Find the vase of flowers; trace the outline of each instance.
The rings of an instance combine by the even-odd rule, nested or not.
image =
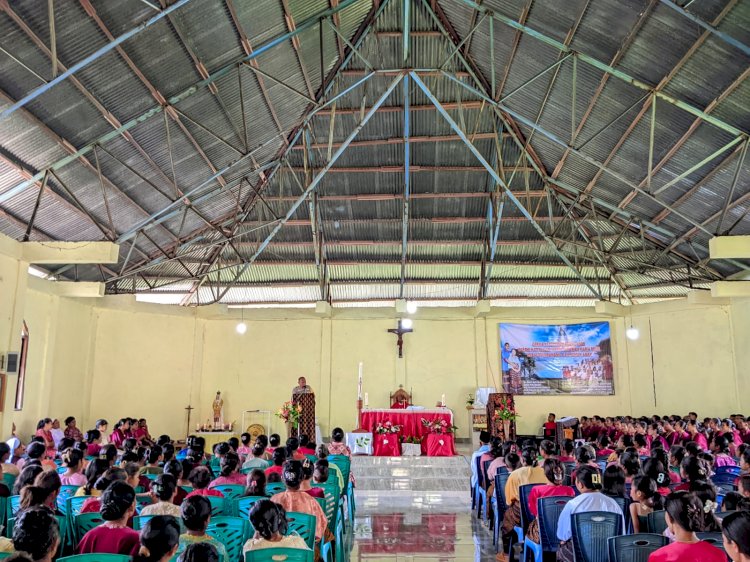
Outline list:
[[[475,403],[475,399],[473,395],[468,393],[466,403],[466,409],[469,410],[473,409],[474,403]]]
[[[502,430],[503,436],[506,440],[511,438],[511,422],[514,422],[519,416],[516,411],[513,401],[510,397],[506,397],[497,405],[492,419],[497,422],[502,422]]]
[[[294,404],[290,401],[286,401],[282,406],[275,414],[278,418],[282,419],[285,423],[290,424],[293,429],[298,429],[301,417],[302,407],[298,404]]]
[[[383,435],[390,434],[396,434],[401,430],[401,426],[393,424],[391,421],[387,421],[383,423],[378,423],[375,430],[377,434]]]
[[[421,422],[429,434],[446,434],[453,433],[457,430],[457,426],[449,425],[447,421],[440,419],[428,420],[422,417]]]

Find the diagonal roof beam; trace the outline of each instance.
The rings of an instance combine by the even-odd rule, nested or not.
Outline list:
[[[319,19],[347,8],[359,0],[342,0],[336,8],[322,11],[301,22],[292,32],[280,34],[264,43],[250,55],[246,55],[228,63],[210,74],[206,79],[198,81],[179,93],[166,100],[166,104],[158,104],[126,122],[111,132],[105,134],[89,142],[69,156],[62,158],[44,167],[33,179],[41,180],[45,169],[57,170],[92,150],[94,145],[105,143],[165,110],[169,105],[174,105],[188,98],[232,71],[238,64],[253,59],[283,43],[292,37],[316,25]],[[29,179],[7,190],[0,195],[0,204],[19,192],[33,184]]]
[[[0,120],[10,116],[13,112],[29,103],[78,71],[92,63],[124,42],[185,5],[192,0],[179,0],[168,8],[159,12],[141,24],[122,34],[116,39],[108,43],[69,68],[47,83],[37,88],[3,111],[0,115]],[[3,0],[2,4],[7,5],[7,0]]]
[[[559,41],[541,32],[522,24],[498,12],[494,12],[472,0],[453,0],[490,14],[489,16],[542,42],[565,53],[573,50]],[[746,133],[737,127],[721,119],[706,113],[701,109],[692,104],[658,90],[655,95],[666,102],[679,108],[733,135],[737,136]],[[654,87],[634,77],[625,71],[618,69],[591,56],[581,52],[576,52],[578,59],[601,71],[609,73],[615,77],[639,89],[650,92],[654,91]]]
[[[347,94],[368,80],[373,75],[370,73],[350,86],[337,93],[334,97],[324,104],[312,103],[300,125],[289,134],[286,145],[281,152],[281,156],[274,161],[273,170],[263,178],[261,184],[253,190],[259,194],[272,178],[274,173],[278,170],[288,151],[292,149],[301,136],[302,127],[315,115],[322,111],[326,111],[326,107]],[[384,0],[378,5],[374,5],[355,33],[352,46],[357,49],[372,28],[373,24],[388,4],[388,0]],[[229,227],[233,232],[239,223],[243,221],[254,205],[256,198],[248,197],[247,201],[242,206],[239,213],[233,211],[213,221],[214,226],[227,226],[227,220],[231,223]],[[346,57],[338,62],[336,66],[332,69],[318,93],[320,100],[328,93],[336,78],[354,55],[351,47]],[[169,251],[178,251],[190,245],[190,241],[203,237],[208,228],[200,228],[182,238],[179,243],[170,246]],[[205,198],[211,197],[209,192],[197,199],[196,203]],[[338,6],[339,10],[344,4],[350,3],[354,0],[345,0]],[[283,39],[279,38],[272,41],[274,45],[281,43]],[[305,26],[304,22],[297,27],[297,32]],[[142,261],[134,267],[143,267]],[[328,17],[325,13],[319,17]],[[265,46],[260,50],[266,50]],[[160,259],[155,256],[154,260]]]
[[[277,222],[269,234],[254,253],[237,272],[231,280],[213,302],[220,302],[231,288],[252,264],[289,219],[295,214],[297,209],[317,186],[330,168],[348,147],[346,143],[335,151],[328,163],[321,169],[281,220]],[[362,120],[350,134],[347,140],[351,143],[375,113],[378,106],[382,105],[403,78],[403,75],[399,75],[392,81],[378,99],[371,110],[364,116]]]
[[[589,284],[580,272],[558,248],[554,242],[516,196],[505,183],[499,175],[485,159],[479,150],[473,145],[447,111],[440,107],[440,103],[431,91],[415,72],[410,72],[411,77],[432,103],[436,105],[439,112],[454,131],[461,137],[466,146],[486,169],[496,182],[502,186],[508,199],[513,202],[522,214],[526,217],[541,236],[555,251],[563,262],[568,265],[581,281],[591,292],[594,296],[601,299],[601,294]]]

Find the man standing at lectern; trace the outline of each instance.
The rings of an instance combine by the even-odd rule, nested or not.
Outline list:
[[[313,389],[307,385],[306,378],[303,376],[298,378],[298,385],[293,389],[292,398],[292,403],[301,406],[302,410],[300,417],[299,429],[295,431],[290,428],[290,436],[297,436],[305,435],[312,440],[315,440],[316,433],[315,408],[315,395]]]

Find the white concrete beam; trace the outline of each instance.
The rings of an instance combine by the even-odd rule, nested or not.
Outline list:
[[[597,301],[595,304],[595,309],[596,313],[614,317],[620,317],[624,316],[628,313],[628,309],[624,306],[610,301]]]
[[[490,301],[485,299],[486,300],[479,300],[476,305],[474,309],[474,313],[475,317],[486,317],[490,313],[491,309],[491,305]]]
[[[739,236],[720,236],[714,237],[709,240],[709,249],[711,259],[715,259],[750,258],[750,236],[745,235]]]
[[[406,299],[398,299],[395,301],[395,305],[396,313],[399,314],[406,314],[407,312],[407,303]]]
[[[713,296],[712,291],[700,290],[692,290],[687,293],[687,300],[690,305],[713,305],[718,306],[731,304],[729,300],[724,298],[718,298]]]
[[[105,284],[94,282],[51,282],[57,295],[63,297],[88,298],[100,298],[104,296],[105,292]]]
[[[330,317],[332,312],[332,308],[330,304],[326,301],[317,301],[315,304],[315,314],[321,316],[326,317]]]
[[[72,242],[48,241],[46,242],[28,242],[20,243],[22,250],[22,259],[30,263],[39,264],[116,264],[119,256],[119,245],[109,242]]]
[[[750,297],[750,281],[718,281],[711,284],[711,296],[716,297],[730,298],[739,297]]]

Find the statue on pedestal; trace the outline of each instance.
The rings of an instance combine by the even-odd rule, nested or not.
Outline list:
[[[215,430],[224,428],[223,415],[223,405],[224,403],[221,397],[221,392],[217,391],[215,398],[212,404],[213,416],[213,429]]]

